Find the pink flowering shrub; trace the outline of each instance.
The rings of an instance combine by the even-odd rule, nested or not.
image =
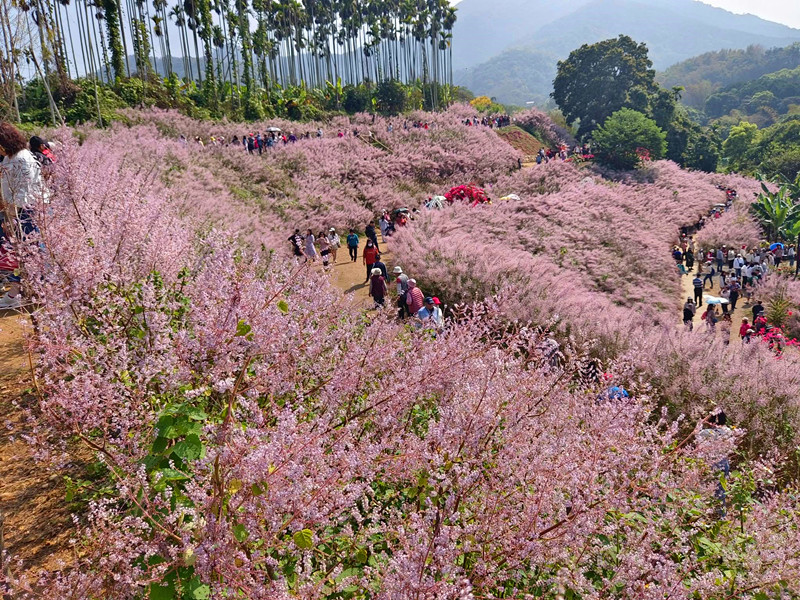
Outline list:
[[[564,364],[556,368],[542,352],[542,339],[529,328],[509,322],[494,305],[479,303],[437,338],[421,335],[383,316],[369,318],[346,305],[322,275],[292,261],[239,244],[218,229],[197,228],[172,174],[147,169],[109,139],[65,147],[55,172],[51,207],[40,213],[41,235],[22,250],[29,285],[40,306],[30,347],[37,366],[31,442],[54,465],[88,453],[95,461],[103,494],[89,498],[77,522],[75,562],[54,573],[28,574],[11,559],[2,577],[5,592],[16,598],[110,598],[389,599],[499,597],[674,598],[751,598],[800,594],[799,533],[795,497],[790,489],[754,496],[755,484],[772,485],[766,465],[745,463],[730,476],[725,507],[715,496],[718,460],[730,454],[741,434],[710,440],[686,434],[681,424],[650,411],[655,399],[643,384],[627,401],[599,400],[604,385],[581,375],[585,351],[578,341],[563,344]],[[508,255],[489,207],[452,206],[439,213],[462,224],[464,213],[487,218],[485,233],[465,259],[486,248],[488,265]],[[554,266],[545,274],[599,302],[602,295],[572,265],[553,262],[552,239],[530,259]],[[570,211],[527,199],[519,212],[535,223],[539,208],[566,231]],[[562,189],[585,184],[598,202],[625,195],[615,187],[570,175]],[[586,200],[571,240],[581,240],[598,230],[580,231],[605,214]],[[604,365],[619,378],[632,377],[640,365],[624,353]],[[152,149],[158,164],[182,158],[181,151],[165,143]],[[520,286],[535,291],[534,278],[520,258]],[[513,245],[516,255],[531,254],[532,235]],[[511,181],[551,186],[521,174]],[[400,240],[424,246],[415,232]],[[476,286],[486,273],[475,271]],[[610,223],[628,223],[612,214]]]
[[[531,108],[514,116],[515,123],[538,138],[544,143],[556,148],[564,144],[572,147],[575,143],[575,138],[565,129],[555,124],[547,114],[535,108]]]
[[[417,278],[425,291],[454,301],[471,302],[496,294],[503,298],[495,309],[509,318],[555,329],[561,337],[589,347],[592,355],[606,361],[624,355],[633,367],[627,379],[647,382],[649,391],[676,416],[686,413],[697,419],[715,406],[723,406],[735,423],[749,430],[745,447],[754,455],[774,449],[788,456],[796,445],[800,421],[797,381],[800,376],[800,356],[786,351],[779,364],[773,365],[775,356],[766,348],[748,348],[746,354],[737,346],[720,353],[718,345],[698,331],[685,339],[677,329],[683,301],[678,273],[669,251],[681,225],[690,225],[726,195],[715,186],[728,183],[718,176],[684,171],[671,162],[656,162],[641,172],[605,180],[589,170],[558,161],[501,177],[492,190],[496,197],[515,192],[521,201],[503,201],[473,209],[457,205],[441,211],[428,211],[390,240],[394,259]],[[730,240],[747,241],[747,231],[759,231],[750,218],[733,229]],[[750,364],[770,364],[767,378],[754,377]],[[754,183],[735,181],[741,198]]]
[[[130,127],[116,126],[112,133],[84,130],[85,144],[101,144],[106,150],[123,152],[128,159],[162,172],[172,195],[185,214],[208,226],[223,226],[253,243],[277,247],[296,226],[304,230],[363,228],[370,218],[386,209],[421,205],[425,199],[468,181],[485,186],[515,168],[520,154],[485,127],[465,127],[458,118],[458,107],[445,113],[412,115],[410,119],[357,115],[351,120],[339,116],[330,123],[301,124],[276,120],[259,124],[204,123],[167,111],[129,112]],[[281,142],[261,155],[249,156],[242,145],[212,145],[211,138],[230,140],[234,137],[265,130],[269,125],[300,135],[309,132],[313,137],[285,145]],[[142,146],[159,148],[162,159],[154,166],[150,155],[139,152]],[[409,126],[414,119],[428,122],[429,130]],[[316,138],[317,127],[323,130],[323,138]],[[194,141],[197,136],[204,140],[204,147]],[[182,134],[188,139],[184,145],[178,141]],[[339,131],[347,134],[344,138],[337,137]]]

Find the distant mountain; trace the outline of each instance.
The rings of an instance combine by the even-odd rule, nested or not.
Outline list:
[[[669,88],[680,84],[685,88],[681,98],[685,104],[702,110],[709,96],[726,87],[743,83],[783,69],[792,69],[800,65],[800,42],[783,48],[774,48],[766,50],[761,46],[750,46],[743,50],[724,50],[702,54],[673,65],[657,75],[658,81],[664,86]]]
[[[501,52],[529,34],[591,2],[593,0],[570,0],[566,1],[540,0],[462,0],[457,6],[457,19],[453,32],[453,66],[458,70],[469,68],[484,62],[489,58]]]
[[[469,18],[454,35],[454,66],[462,65],[455,73],[456,83],[469,87],[473,92],[497,97],[500,101],[520,104],[530,100],[543,101],[550,93],[557,60],[566,58],[570,51],[585,43],[591,43],[624,34],[648,45],[655,68],[660,69],[702,53],[723,48],[742,48],[756,44],[767,47],[784,46],[800,40],[800,31],[749,15],[738,15],[691,0],[599,0],[552,3],[564,14],[556,16],[558,11],[551,8],[529,11],[541,17],[536,28],[514,39],[524,21],[530,24],[530,14],[520,15],[517,24],[507,30],[504,38],[507,42],[505,49],[479,64],[464,68],[479,48],[492,52],[489,42],[474,41],[482,36],[478,31],[470,32],[471,20],[480,11],[466,3],[485,5],[489,0],[464,0],[459,6],[466,5]],[[492,26],[497,27],[510,16],[506,15]],[[501,0],[507,3],[516,5],[520,0]],[[526,3],[538,7],[539,2]]]

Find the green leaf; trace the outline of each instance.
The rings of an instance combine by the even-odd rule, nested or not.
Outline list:
[[[172,600],[176,597],[174,583],[170,583],[166,585],[161,585],[151,584],[148,595],[149,600]]]
[[[157,421],[156,427],[159,433],[159,436],[168,439],[173,439],[178,436],[177,430],[175,426],[175,419],[170,416],[163,416]]]
[[[244,542],[249,536],[249,534],[244,525],[238,524],[233,527],[233,533],[236,540],[240,542]]]
[[[187,597],[194,600],[206,600],[210,598],[211,593],[210,586],[201,582],[199,578],[196,577],[189,581],[186,587],[187,591]]]
[[[313,548],[313,532],[309,529],[305,529],[298,531],[293,534],[293,539],[296,546],[301,549],[309,549]]]
[[[282,313],[287,314],[289,311],[289,307],[287,302],[283,299],[282,299],[277,303],[277,307]]]
[[[243,320],[239,320],[236,331],[236,337],[243,337],[250,333],[253,328]]]
[[[359,564],[363,564],[367,563],[368,558],[368,554],[366,548],[359,548],[356,553],[355,558]]]
[[[160,436],[153,442],[152,449],[152,454],[160,454],[165,451],[170,441],[164,437]]]
[[[267,489],[267,484],[262,484],[254,483],[251,487],[251,492],[253,496],[257,496],[261,495],[265,493]]]
[[[190,478],[185,474],[181,472],[174,469],[169,468],[165,468],[160,471],[163,480],[171,481],[184,480]]]
[[[201,457],[203,452],[203,446],[199,437],[195,434],[190,434],[183,440],[173,446],[172,451],[174,454],[184,460],[195,460]]]

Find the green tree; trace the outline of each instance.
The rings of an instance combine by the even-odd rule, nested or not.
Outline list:
[[[125,75],[124,52],[122,44],[120,29],[120,14],[118,0],[103,0],[102,6],[104,10],[108,40],[111,56],[111,63],[114,73],[115,79],[122,79]]]
[[[758,137],[758,129],[757,125],[743,120],[741,123],[731,128],[729,135],[723,144],[723,155],[728,161],[728,166],[729,170],[734,170],[739,168],[748,153],[757,141]]]
[[[396,80],[384,80],[378,84],[375,94],[375,97],[378,111],[383,114],[396,115],[403,111],[405,107],[406,93],[404,86]]]
[[[557,74],[553,84],[553,98],[570,123],[580,121],[578,135],[584,138],[613,113],[625,107],[635,107],[645,111],[648,97],[658,90],[654,79],[655,75],[645,44],[636,42],[628,36],[621,35],[617,38],[605,40],[591,45],[586,44],[571,52],[566,60],[558,62]]]
[[[623,108],[615,112],[594,132],[593,137],[596,156],[601,163],[619,169],[632,169],[638,166],[645,155],[654,160],[662,158],[666,151],[666,135],[653,120],[641,113],[627,108]]]

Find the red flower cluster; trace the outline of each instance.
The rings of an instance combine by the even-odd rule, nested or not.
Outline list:
[[[650,150],[646,148],[642,147],[638,147],[635,152],[640,159],[645,162],[652,160]]]
[[[452,204],[457,200],[465,202],[470,202],[472,206],[483,203],[491,203],[491,202],[484,189],[471,184],[469,185],[464,185],[451,188],[444,196],[448,203]]]

